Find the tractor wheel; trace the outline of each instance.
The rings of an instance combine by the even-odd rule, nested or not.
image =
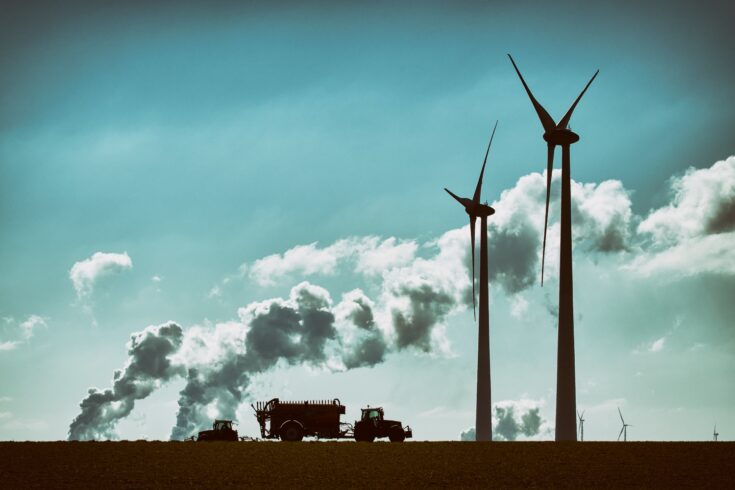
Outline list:
[[[374,442],[375,437],[371,430],[362,428],[355,428],[355,438],[356,442]]]
[[[394,426],[389,429],[388,435],[390,442],[403,442],[405,439],[405,433],[402,427],[398,426]]]
[[[303,438],[303,430],[300,424],[292,421],[287,423],[280,429],[280,437],[282,441],[295,442],[300,442]]]

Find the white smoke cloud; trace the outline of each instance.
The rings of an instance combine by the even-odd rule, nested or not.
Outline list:
[[[126,252],[121,254],[113,253],[96,252],[89,258],[75,263],[70,270],[69,277],[72,282],[78,298],[81,299],[88,296],[92,293],[96,282],[102,277],[132,268],[132,261]]]

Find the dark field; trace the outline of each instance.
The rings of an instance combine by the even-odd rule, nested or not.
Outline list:
[[[379,443],[315,443],[245,442],[234,443],[100,442],[73,443],[63,442],[0,443],[0,488],[35,488],[75,487],[118,488],[201,486],[312,487],[332,488],[339,487],[431,486],[436,487],[526,487],[531,486],[696,488],[735,487],[735,443],[514,443],[413,442],[401,444]]]

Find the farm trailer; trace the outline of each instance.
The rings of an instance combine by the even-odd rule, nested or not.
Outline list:
[[[267,402],[258,402],[252,406],[261,430],[261,436],[266,439],[279,438],[284,441],[300,441],[306,436],[330,439],[353,438],[357,441],[371,442],[376,438],[387,437],[393,442],[399,442],[412,437],[412,430],[408,427],[404,428],[399,421],[385,420],[383,408],[377,407],[362,409],[361,419],[353,424],[340,422],[340,416],[346,413],[346,407],[340,403],[339,399],[312,401],[285,401],[275,398]]]

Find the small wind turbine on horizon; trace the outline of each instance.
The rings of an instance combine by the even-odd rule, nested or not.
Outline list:
[[[473,313],[475,309],[475,226],[478,216],[481,222],[480,241],[480,305],[478,333],[477,401],[476,406],[476,423],[475,428],[477,441],[492,441],[491,404],[491,384],[490,372],[488,290],[487,217],[495,213],[494,208],[480,202],[481,193],[484,171],[497,124],[496,120],[487,148],[480,175],[472,199],[459,197],[448,189],[443,189],[464,207],[465,211],[469,216],[471,239],[472,273],[473,303]]]
[[[621,435],[622,435],[624,439],[624,442],[627,442],[627,427],[631,427],[633,425],[627,424],[626,424],[624,420],[621,412],[619,407],[618,406],[618,410],[622,424],[621,432],[620,432],[618,437],[617,439],[619,442]]]
[[[718,441],[718,438],[719,434],[716,429],[716,424],[714,425],[713,434],[713,441],[716,442]]]
[[[599,72],[598,69],[560,121],[556,123],[533,95],[510,54],[508,55],[521,81],[544,128],[543,138],[547,144],[546,202],[542,257],[541,285],[543,282],[550,190],[555,146],[562,146],[562,173],[559,288],[557,374],[557,384],[555,437],[556,441],[576,440],[577,433],[575,416],[576,408],[575,358],[574,349],[573,288],[572,257],[570,146],[579,140],[579,136],[570,129],[569,122],[578,103]]]
[[[585,412],[584,409],[581,413],[581,415],[578,410],[577,413],[580,424],[580,441],[583,442],[584,440],[584,423],[585,419],[583,417]]]

